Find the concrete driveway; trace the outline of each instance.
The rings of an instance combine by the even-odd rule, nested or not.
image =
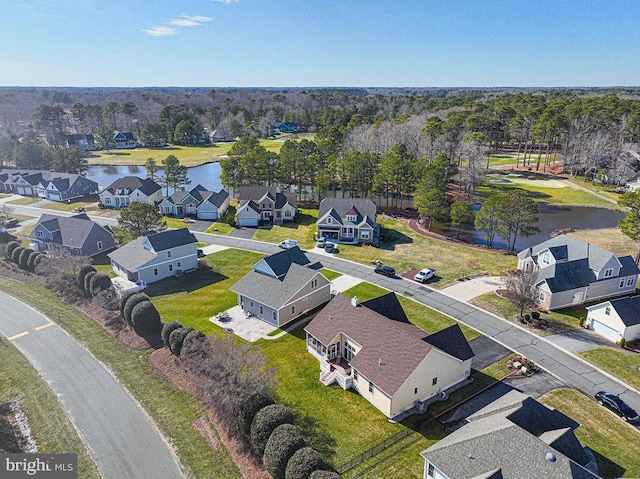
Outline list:
[[[453,285],[443,289],[442,293],[446,294],[460,301],[469,301],[469,300],[486,293],[492,292],[503,287],[503,281],[502,277],[496,276],[486,276],[484,277],[476,278]]]
[[[244,227],[235,227],[228,236],[233,238],[252,239],[254,234],[255,234],[256,228]]]
[[[213,221],[205,220],[197,220],[194,222],[189,224],[188,229],[192,231],[205,232],[213,223]]]
[[[612,346],[612,343],[608,341],[593,331],[581,328],[579,329],[573,330],[545,337],[547,340],[553,344],[567,351],[574,353],[580,352],[601,347]]]

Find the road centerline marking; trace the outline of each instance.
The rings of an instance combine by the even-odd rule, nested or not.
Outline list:
[[[12,341],[21,337],[28,335],[29,333],[28,331],[24,331],[22,332],[17,334],[9,337],[7,339],[10,341]]]
[[[53,322],[49,322],[45,324],[37,327],[36,326],[35,330],[38,331],[42,330],[55,325],[55,323]]]

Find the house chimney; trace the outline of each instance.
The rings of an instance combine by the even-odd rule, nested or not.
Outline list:
[[[359,298],[354,296],[351,300],[351,305],[354,307],[358,307],[360,305],[360,301]]]

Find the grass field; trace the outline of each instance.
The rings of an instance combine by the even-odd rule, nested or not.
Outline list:
[[[287,222],[280,225],[274,225],[267,228],[263,227],[256,230],[253,239],[267,242],[278,243],[288,238],[298,240],[302,249],[310,249],[314,247],[316,243],[313,238],[316,230],[315,223],[317,219],[318,210],[312,209],[298,208],[298,222]]]
[[[640,355],[611,347],[605,347],[590,350],[578,353],[579,356],[623,381],[640,391],[640,375],[638,374],[640,370]]]
[[[500,166],[511,165],[515,165],[518,159],[520,160],[520,164],[523,164],[524,157],[525,157],[523,153],[509,152],[497,152],[490,154],[490,160],[489,164],[491,167]],[[537,154],[532,155],[531,162],[532,167],[535,168],[535,163],[537,160]],[[557,160],[559,155],[553,154],[551,156],[551,161]],[[544,161],[544,154],[540,164],[542,165]],[[480,162],[486,167],[486,161]]]
[[[78,454],[78,477],[92,479],[97,479],[101,477],[89,453],[57,397],[27,360],[9,341],[0,338],[0,355],[2,359],[0,363],[0,403],[6,403],[17,399],[22,412],[26,415],[39,451],[43,453],[73,453]]]
[[[234,142],[215,144],[198,146],[181,146],[177,145],[158,148],[147,148],[143,147],[127,150],[92,151],[92,155],[88,160],[89,165],[144,165],[147,159],[154,158],[158,164],[169,155],[175,155],[183,166],[196,166],[210,162],[214,162],[227,155]],[[278,153],[284,142],[283,140],[260,140],[260,144],[270,151]]]
[[[595,185],[590,181],[584,181],[584,178],[575,178],[571,176],[567,176],[567,180],[572,183],[580,186],[601,195],[616,201],[620,198],[620,193],[615,192],[615,187],[608,185],[607,186],[601,185]]]
[[[593,451],[597,461],[600,475],[607,479],[622,477],[632,478],[640,476],[640,456],[637,452],[637,446],[640,442],[640,433],[623,423],[620,419],[604,410],[594,402],[575,390],[567,389],[556,389],[540,397],[540,401],[547,405],[557,409],[581,424],[576,430],[576,435],[579,440]]]
[[[40,311],[44,311],[62,327],[83,344],[100,361],[107,366],[114,375],[138,401],[172,445],[189,479],[217,477],[240,478],[240,473],[224,448],[212,450],[202,436],[197,433],[192,426],[193,421],[208,414],[201,403],[189,394],[170,385],[147,364],[146,358],[152,351],[134,351],[126,349],[94,321],[88,318],[73,307],[61,303],[54,293],[38,285],[19,283],[0,276],[0,289],[20,299]]]
[[[39,198],[27,197],[24,197],[17,199],[6,202],[6,204],[11,205],[17,205],[24,206],[32,204],[41,201],[41,199]]]
[[[228,235],[232,232],[234,228],[228,224],[219,222],[214,222],[211,227],[206,230],[207,233],[223,235]]]
[[[631,255],[633,258],[638,251],[639,243],[632,242],[628,237],[623,234],[619,228],[606,228],[608,229],[590,230],[580,230],[568,233],[568,235],[583,241],[589,242],[592,245],[605,249],[614,253],[619,256]]]
[[[321,271],[324,276],[331,281],[343,275],[342,274],[338,272],[324,268]]]

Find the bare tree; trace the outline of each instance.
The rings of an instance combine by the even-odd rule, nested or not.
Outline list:
[[[505,279],[505,288],[507,292],[507,297],[512,304],[520,309],[520,315],[522,318],[525,307],[535,307],[537,298],[537,289],[536,285],[538,273],[536,267],[531,267],[509,272]]]

